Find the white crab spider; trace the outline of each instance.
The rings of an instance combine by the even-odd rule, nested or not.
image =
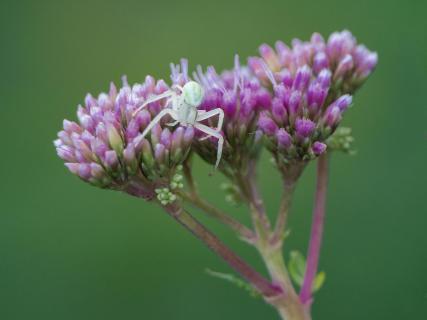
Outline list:
[[[133,114],[134,116],[147,105],[161,99],[168,98],[165,105],[166,106],[150,123],[143,132],[136,143],[139,143],[160,120],[166,115],[170,115],[174,121],[166,125],[173,126],[179,123],[182,126],[192,126],[208,135],[199,140],[207,139],[211,136],[218,139],[217,157],[215,167],[217,167],[221,158],[224,140],[220,132],[221,130],[224,118],[224,113],[221,108],[217,108],[210,111],[200,110],[197,109],[203,101],[204,91],[201,85],[194,81],[189,81],[182,87],[178,85],[174,85],[171,89],[177,89],[182,92],[179,94],[173,90],[168,90],[161,94],[147,99]],[[199,122],[218,115],[218,123],[215,129],[209,127]]]

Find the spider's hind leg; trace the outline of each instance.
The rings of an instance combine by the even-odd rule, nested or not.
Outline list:
[[[224,139],[220,132],[221,131],[215,130],[205,125],[199,123],[195,123],[194,126],[197,129],[207,134],[208,136],[201,139],[205,139],[211,136],[212,136],[218,139],[217,156],[216,162],[215,165],[215,169],[217,168],[221,159],[222,151],[223,147]]]
[[[220,131],[222,127],[224,119],[224,113],[222,109],[221,108],[217,108],[210,111],[200,110],[198,113],[196,120],[198,122],[202,121],[215,116],[218,115],[218,120],[217,127],[216,131]]]

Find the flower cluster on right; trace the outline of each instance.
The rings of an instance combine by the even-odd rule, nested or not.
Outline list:
[[[293,40],[291,48],[279,41],[275,44],[275,50],[266,44],[261,45],[259,49],[260,57],[251,57],[248,61],[249,67],[263,85],[270,88],[273,95],[270,107],[262,112],[258,121],[258,126],[268,138],[267,146],[274,155],[279,166],[286,165],[293,161],[311,160],[327,150],[326,139],[332,135],[338,126],[344,113],[352,103],[352,95],[364,82],[374,69],[377,63],[377,54],[368,50],[364,45],[358,44],[355,38],[350,32],[346,31],[332,33],[326,42],[319,33],[313,34],[310,41]]]

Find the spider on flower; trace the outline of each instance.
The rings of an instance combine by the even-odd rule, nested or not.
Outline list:
[[[204,93],[203,87],[198,83],[194,81],[189,81],[182,87],[178,85],[173,85],[171,89],[160,94],[149,98],[132,114],[134,116],[149,104],[162,99],[168,98],[164,109],[158,113],[145,129],[142,134],[134,144],[138,144],[163,117],[169,115],[174,121],[166,125],[170,126],[174,126],[178,124],[185,127],[192,126],[207,135],[199,140],[204,140],[210,137],[214,137],[218,139],[217,156],[215,168],[218,167],[221,157],[224,140],[221,131],[224,118],[224,112],[220,107],[209,111],[196,109],[202,104]],[[202,124],[201,121],[218,115],[218,120],[217,127],[214,129]]]

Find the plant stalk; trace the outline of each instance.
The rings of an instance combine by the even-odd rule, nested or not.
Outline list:
[[[300,298],[302,302],[308,306],[310,306],[312,301],[312,293],[313,283],[317,273],[324,226],[325,209],[328,179],[328,166],[329,158],[328,154],[323,154],[318,158],[317,169],[317,183],[313,213],[311,232],[307,257],[306,271],[300,293]]]
[[[186,201],[191,203],[196,207],[200,209],[209,216],[217,220],[223,224],[227,226],[238,234],[240,238],[247,242],[252,243],[255,238],[255,234],[253,231],[237,220],[231,217],[229,214],[225,213],[205,200],[199,196],[197,192],[194,192],[190,194],[180,191],[178,194]]]
[[[287,220],[291,203],[292,198],[295,188],[295,182],[290,182],[284,181],[284,189],[283,191],[278,214],[276,220],[274,232],[271,241],[273,243],[282,243],[283,237],[285,232]]]
[[[276,236],[275,229],[273,229],[268,218],[263,205],[263,201],[257,187],[255,167],[254,164],[249,166],[248,174],[242,182],[247,184],[242,186],[248,189],[247,197],[248,201],[251,205],[252,217],[257,236],[255,246],[259,252],[267,268],[273,283],[282,289],[283,294],[275,296],[271,298],[266,297],[265,300],[274,307],[276,308],[282,318],[288,320],[309,320],[310,317],[300,300],[290,280],[284,260],[282,251],[283,243],[282,239],[283,232]],[[286,220],[286,216],[289,208],[294,187],[299,176],[305,166],[301,166],[292,171],[292,176],[284,182],[287,187],[284,191],[286,195],[282,203],[283,207],[281,213],[285,214],[279,225],[279,230],[283,230]],[[276,237],[278,241],[273,241]]]
[[[282,319],[291,320],[310,320],[311,318],[309,313],[301,302],[299,297],[292,284],[285,265],[282,252],[282,246],[275,246],[271,244],[263,247],[257,247],[267,267],[269,273],[273,281],[273,284],[279,285],[285,294],[271,298],[267,298],[266,301],[276,308]]]
[[[292,164],[281,168],[283,180],[283,191],[279,208],[279,211],[276,219],[275,228],[271,241],[274,243],[282,243],[291,204],[293,195],[296,187],[297,182],[307,164],[304,160],[300,162],[296,162]]]
[[[243,182],[246,182],[248,191],[247,195],[251,205],[253,207],[252,210],[255,216],[255,227],[258,223],[258,230],[264,229],[264,232],[269,229],[271,225],[268,216],[267,216],[263,200],[257,186],[256,175],[256,164],[255,160],[251,160],[248,165],[248,172],[246,178]]]
[[[249,282],[257,290],[265,297],[273,297],[283,293],[280,287],[273,284],[262,276],[238,256],[213,234],[179,205],[177,203],[163,207],[167,213],[192,233],[215,253],[221,257],[226,262],[239,274]]]

